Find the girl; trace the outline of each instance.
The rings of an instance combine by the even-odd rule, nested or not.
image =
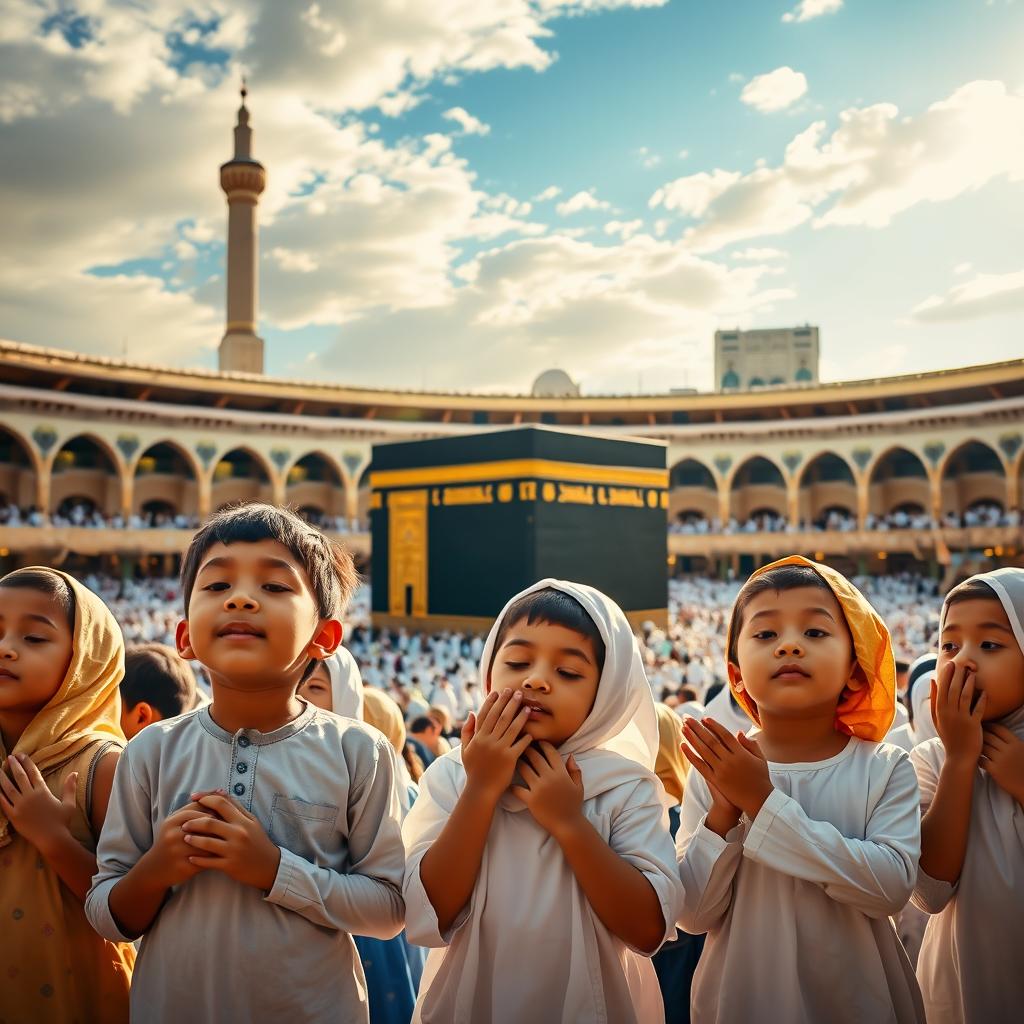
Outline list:
[[[481,659],[481,684],[489,696],[462,729],[462,746],[439,758],[423,775],[420,795],[405,823],[407,928],[411,941],[431,947],[413,1020],[481,1024],[492,1022],[660,1022],[664,1017],[657,979],[648,957],[672,934],[680,896],[654,768],[658,740],[654,704],[634,636],[622,610],[604,594],[584,585],[545,579],[509,602],[490,632]]]
[[[913,971],[889,918],[905,905],[913,887],[919,851],[918,793],[908,754],[880,741],[893,724],[896,672],[888,630],[861,594],[840,573],[793,555],[754,572],[737,597],[728,635],[728,681],[740,705],[761,728],[755,738],[729,732],[710,717],[684,723],[685,751],[693,767],[685,794],[677,847],[686,900],[680,924],[691,933],[709,932],[693,983],[692,1020],[725,1022],[770,1019],[791,1022],[846,1021],[924,1022],[924,1013]]]
[[[916,746],[911,756],[919,778],[923,814],[921,863],[913,903],[930,914],[919,960],[918,975],[931,1024],[1019,1020],[1024,997],[1021,957],[1024,940],[1024,569],[1005,568],[973,577],[950,592],[942,608],[937,679],[930,686],[937,737]]]
[[[331,657],[317,663],[314,669],[299,688],[298,694],[321,709],[330,711],[343,717],[363,719],[364,688],[358,665],[348,648],[340,647]]]
[[[95,846],[106,812],[117,757],[125,742],[120,729],[119,683],[123,675],[124,649],[119,626],[99,598],[68,575],[50,569],[30,567],[0,578],[0,928],[0,962],[5,970],[0,988],[0,1019],[12,1021],[126,1021],[134,950],[130,945],[108,942],[95,933],[85,918],[83,903],[96,867]]]

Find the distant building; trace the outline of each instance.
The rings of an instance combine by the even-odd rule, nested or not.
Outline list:
[[[715,380],[717,390],[746,390],[758,387],[817,383],[819,379],[819,328],[805,325],[800,327],[750,330],[720,330],[715,332]]]
[[[580,398],[580,389],[578,384],[563,370],[555,368],[543,372],[535,380],[531,389],[531,396],[537,398]]]

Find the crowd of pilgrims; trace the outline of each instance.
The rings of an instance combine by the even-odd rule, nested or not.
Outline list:
[[[973,576],[942,597],[935,581],[909,575],[852,578],[796,555],[760,568],[745,582],[692,577],[670,581],[668,625],[632,627],[613,599],[583,584],[545,579],[511,598],[487,635],[375,629],[350,557],[311,526],[282,510],[255,504],[218,513],[193,539],[179,580],[73,576],[40,566],[0,578],[0,1021],[241,1020],[504,1022],[817,1021],[980,1022],[1016,1020],[1024,995],[1018,955],[1024,938],[1024,568]]]

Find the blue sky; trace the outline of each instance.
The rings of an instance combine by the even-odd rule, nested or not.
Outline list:
[[[711,338],[715,327],[816,323],[821,329],[825,380],[912,372],[1024,355],[1024,266],[1018,241],[1024,182],[1024,3],[1003,1],[739,0],[484,0],[475,8],[445,0],[400,16],[376,2],[281,4],[212,0],[58,5],[43,0],[11,9],[0,44],[0,208],[14,240],[0,264],[0,336],[35,344],[188,365],[213,366],[223,322],[224,207],[215,167],[228,156],[239,74],[249,74],[256,155],[267,164],[270,185],[261,205],[261,322],[271,374],[417,389],[523,391],[548,366],[561,365],[590,393],[711,386]]]

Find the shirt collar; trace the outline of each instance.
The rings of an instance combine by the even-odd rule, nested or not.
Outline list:
[[[256,729],[243,728],[232,734],[216,723],[211,714],[211,705],[204,706],[198,714],[199,720],[205,730],[215,739],[230,744],[240,737],[246,737],[251,744],[259,746],[271,744],[288,738],[304,729],[317,714],[317,708],[310,703],[303,701],[304,709],[297,718],[266,734]]]

